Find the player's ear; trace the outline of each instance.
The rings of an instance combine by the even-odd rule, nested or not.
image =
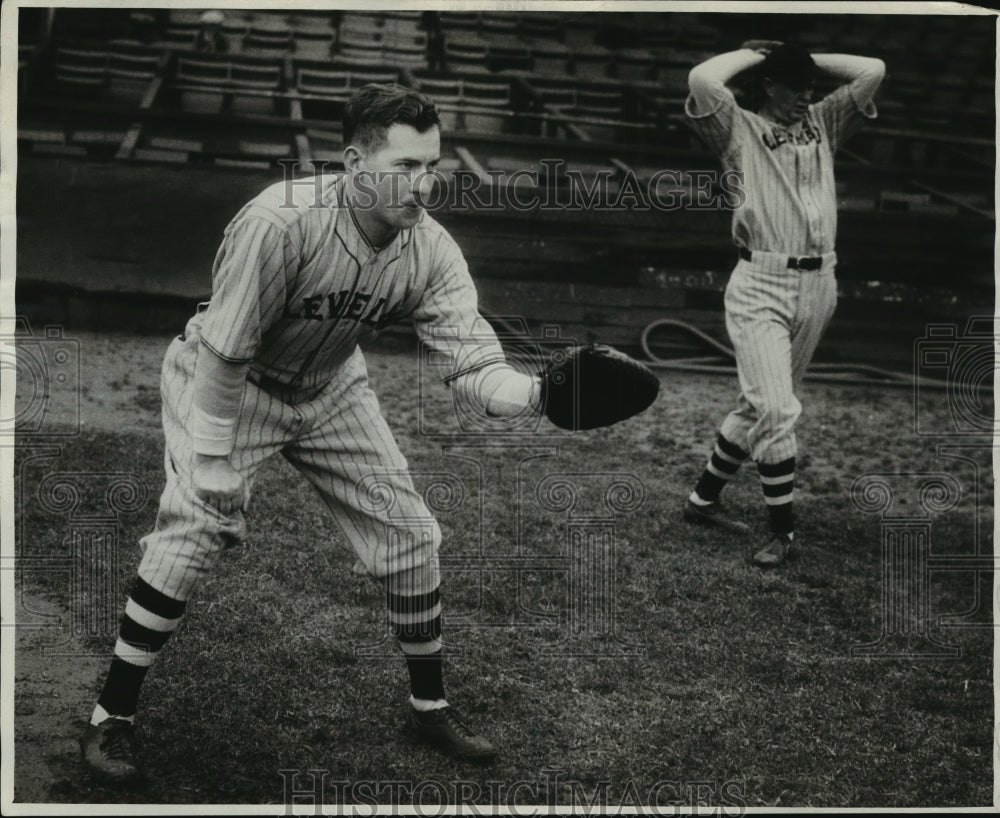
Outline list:
[[[360,150],[355,145],[350,145],[345,148],[343,156],[343,162],[345,169],[349,172],[355,172],[359,170],[364,157]]]

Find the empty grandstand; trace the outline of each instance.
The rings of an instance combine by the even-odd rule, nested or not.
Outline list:
[[[368,82],[399,82],[425,91],[439,106],[443,127],[442,185],[454,185],[457,172],[478,179],[478,206],[466,206],[453,195],[443,195],[434,216],[446,224],[465,249],[487,309],[625,345],[636,344],[644,321],[679,315],[721,335],[721,291],[735,254],[724,239],[730,212],[719,206],[693,206],[701,171],[716,169],[714,159],[683,122],[687,72],[698,62],[765,30],[774,39],[796,39],[815,51],[843,51],[881,57],[889,67],[876,123],[856,135],[838,158],[842,308],[819,355],[904,361],[911,333],[892,349],[894,328],[993,310],[995,25],[993,17],[889,15],[444,11],[307,11],[136,9],[21,9],[18,46],[19,266],[22,300],[52,306],[56,284],[69,299],[86,292],[156,293],[185,300],[204,296],[218,233],[246,197],[276,178],[340,169],[340,112],[351,91]],[[734,88],[745,105],[754,105],[752,85]],[[869,329],[879,351],[858,336],[858,327]],[[578,199],[580,181],[591,198]]]

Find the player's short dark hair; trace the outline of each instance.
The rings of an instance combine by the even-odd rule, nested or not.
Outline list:
[[[767,55],[760,68],[760,75],[781,85],[795,89],[802,89],[814,82],[818,73],[818,68],[809,51],[803,46],[794,42],[785,42],[773,48]]]
[[[385,141],[388,129],[395,124],[409,125],[420,133],[424,133],[432,127],[440,124],[439,115],[432,101],[416,90],[397,84],[380,84],[370,83],[359,88],[346,103],[342,118],[344,146],[353,144],[368,151],[378,150]]]

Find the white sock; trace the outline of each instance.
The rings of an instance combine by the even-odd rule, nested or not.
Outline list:
[[[425,712],[449,706],[445,699],[430,700],[426,699],[418,699],[411,695],[410,700],[411,705],[419,712]]]
[[[704,506],[711,505],[713,501],[708,501],[703,499],[694,491],[692,491],[689,497],[689,500],[696,505],[700,506]]]
[[[112,715],[104,708],[100,704],[96,704],[90,720],[90,724],[95,726],[101,723]],[[135,715],[130,716],[116,716],[117,718],[121,718],[131,723],[134,723]]]

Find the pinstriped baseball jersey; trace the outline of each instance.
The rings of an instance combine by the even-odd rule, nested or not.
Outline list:
[[[801,256],[818,256],[834,250],[837,222],[837,208],[833,161],[834,152],[865,119],[876,116],[873,103],[862,112],[853,98],[850,85],[844,85],[810,107],[805,117],[791,126],[780,125],[740,107],[728,89],[722,83],[714,87],[709,99],[697,99],[690,94],[685,107],[690,124],[720,158],[725,169],[744,172],[745,203],[733,214],[732,233],[735,244],[743,248]]]
[[[277,383],[308,389],[326,384],[359,343],[384,326],[410,317],[420,338],[451,357],[454,374],[505,358],[488,323],[478,314],[476,291],[460,248],[442,227],[425,212],[417,226],[401,231],[389,245],[378,250],[369,244],[346,202],[344,178],[334,175],[274,184],[243,207],[227,228],[213,266],[213,297],[198,318],[201,340],[223,360],[251,362],[251,373]]]

